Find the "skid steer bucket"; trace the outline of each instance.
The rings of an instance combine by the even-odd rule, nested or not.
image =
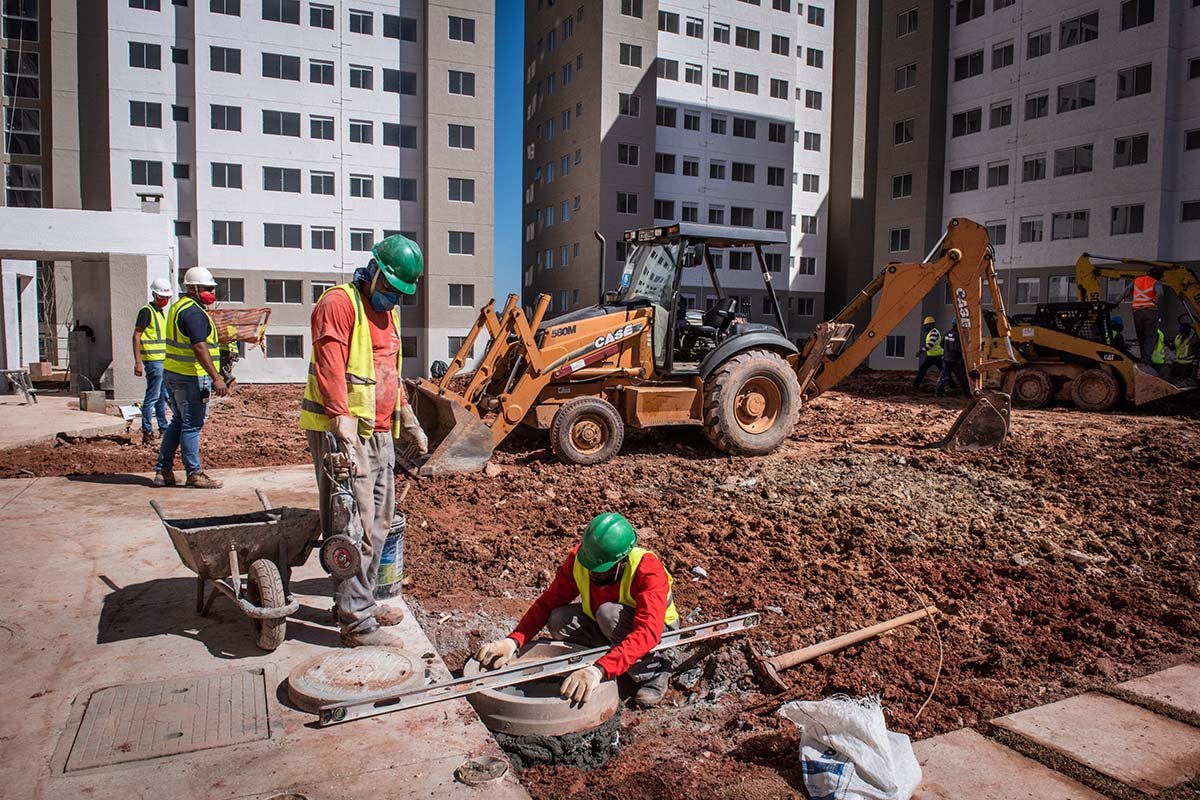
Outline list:
[[[401,466],[423,477],[481,470],[490,458],[494,447],[493,432],[467,405],[459,395],[449,390],[439,391],[437,384],[422,379],[417,381],[406,381],[413,410],[429,441],[429,454],[414,460],[400,457]]]
[[[1011,396],[1005,393],[993,390],[985,390],[973,399],[958,417],[941,446],[946,451],[964,451],[984,449],[996,447],[1003,443],[1008,431],[1011,417]]]

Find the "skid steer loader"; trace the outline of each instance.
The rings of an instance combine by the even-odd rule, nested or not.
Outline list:
[[[983,389],[984,372],[1011,364],[1011,359],[982,359],[981,283],[988,281],[997,297],[991,252],[985,229],[970,220],[954,219],[926,262],[890,265],[835,319],[820,325],[801,351],[784,334],[786,326],[761,248],[787,243],[784,233],[686,223],[626,231],[627,263],[619,287],[599,304],[544,321],[550,298],[542,294],[529,319],[513,294],[498,312],[493,299],[484,307],[451,364],[438,379],[407,382],[414,409],[430,440],[430,455],[409,467],[426,476],[481,469],[499,443],[519,424],[549,430],[551,448],[562,461],[584,465],[604,462],[620,450],[626,427],[645,428],[668,425],[700,425],[714,446],[733,455],[762,455],[776,450],[793,430],[804,399],[817,396],[853,370],[941,280],[948,279],[955,294],[974,399],[956,423],[945,444],[956,449],[999,445],[1008,430],[1008,396]],[[711,252],[727,248],[748,248],[755,254],[777,325],[738,321],[737,299],[722,292]],[[719,301],[698,320],[687,314],[678,290],[684,269],[704,266]],[[854,339],[850,318],[877,296],[879,301],[870,324]],[[485,331],[492,339],[472,372],[463,372],[476,339]]]

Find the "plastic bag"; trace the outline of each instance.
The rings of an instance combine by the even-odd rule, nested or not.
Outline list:
[[[887,731],[880,700],[876,695],[858,699],[838,695],[819,701],[795,701],[782,706],[778,713],[796,724],[801,730],[800,756],[802,773],[806,788],[812,800],[909,800],[920,783],[921,771],[908,736]]]

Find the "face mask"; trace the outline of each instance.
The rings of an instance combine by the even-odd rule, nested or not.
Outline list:
[[[154,296],[153,301],[154,305],[159,308],[164,308],[170,303],[170,298],[166,297]]]
[[[217,298],[215,290],[203,290],[198,293],[198,298],[203,305],[208,306],[216,302]]]
[[[609,585],[616,582],[620,576],[623,561],[607,571],[600,573],[593,572],[591,575],[592,582],[600,586]]]
[[[387,293],[375,288],[371,295],[370,301],[371,305],[376,311],[384,313],[389,312],[399,303],[399,294]]]

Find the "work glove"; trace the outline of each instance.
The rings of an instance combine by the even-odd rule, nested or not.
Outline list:
[[[601,670],[592,664],[570,673],[560,687],[560,695],[577,703],[584,704],[590,699],[590,695],[603,678]]]
[[[481,646],[475,655],[475,659],[486,669],[499,669],[506,665],[515,654],[518,648],[516,641],[507,637]]]
[[[364,453],[358,437],[358,418],[346,415],[331,417],[330,432],[337,444],[338,450],[327,454],[327,464],[334,480],[345,481],[357,475],[365,475],[368,471]]]
[[[423,455],[428,453],[428,440],[415,415],[410,405],[406,404],[401,406],[399,411],[401,424],[399,435],[399,440],[407,451],[414,451],[418,454]]]

